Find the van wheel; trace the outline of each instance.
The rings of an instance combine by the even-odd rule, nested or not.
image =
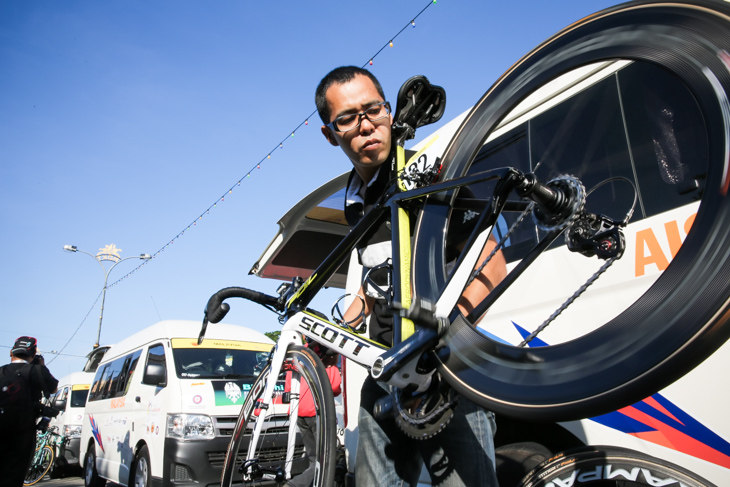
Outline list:
[[[84,463],[84,483],[85,487],[104,487],[106,483],[105,479],[99,477],[95,464],[96,457],[95,452],[95,447],[92,442],[85,456]]]
[[[544,487],[562,485],[569,485],[575,487],[589,486],[596,487],[611,487],[616,486],[631,487],[664,485],[669,486],[680,485],[688,487],[715,487],[711,483],[678,466],[663,460],[631,450],[612,446],[589,446],[560,453],[547,460],[531,471],[520,483],[518,487]]]
[[[130,486],[137,487],[150,487],[150,460],[147,445],[141,447],[136,455],[132,466],[131,475],[131,481]]]

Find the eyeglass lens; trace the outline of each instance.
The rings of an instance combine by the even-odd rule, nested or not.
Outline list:
[[[333,122],[334,127],[336,130],[345,132],[354,129],[360,125],[363,116],[365,117],[371,122],[377,121],[386,117],[390,113],[386,101],[373,106],[362,112],[355,114],[346,115],[336,118]]]

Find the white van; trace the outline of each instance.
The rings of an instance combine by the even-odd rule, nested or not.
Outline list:
[[[74,372],[60,379],[57,391],[51,398],[51,405],[60,411],[57,417],[51,419],[50,426],[57,426],[59,434],[63,435],[64,441],[60,448],[56,461],[55,469],[57,473],[69,467],[77,467],[79,463],[79,448],[85,405],[94,374],[86,372]]]
[[[247,392],[272,348],[273,342],[262,333],[240,326],[218,324],[208,328],[205,339],[201,345],[196,345],[201,326],[201,321],[162,321],[133,335],[110,348],[99,365],[90,389],[83,420],[80,451],[83,462],[85,486],[101,486],[108,480],[123,485],[194,485],[199,486],[218,485],[225,454],[233,427]],[[277,410],[273,409],[270,426],[273,430]],[[272,435],[272,448],[276,447],[276,438]]]

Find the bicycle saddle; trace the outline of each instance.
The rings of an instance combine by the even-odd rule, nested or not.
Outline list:
[[[446,96],[445,91],[442,87],[431,84],[425,76],[419,75],[409,78],[401,87],[397,97],[393,128],[397,138],[405,136],[404,140],[413,139],[416,129],[422,126],[437,122],[442,116],[445,110]]]

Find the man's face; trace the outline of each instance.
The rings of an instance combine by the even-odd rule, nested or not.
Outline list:
[[[347,132],[336,132],[326,126],[322,126],[322,132],[330,143],[335,146],[340,146],[351,161],[359,175],[366,180],[370,180],[380,165],[387,160],[391,147],[391,136],[392,115],[372,123],[366,117],[361,117],[361,124],[356,128]],[[361,75],[356,75],[351,81],[343,84],[334,84],[325,92],[330,112],[330,122],[343,115],[359,113],[378,103],[385,101],[379,94],[374,84],[368,77]]]

